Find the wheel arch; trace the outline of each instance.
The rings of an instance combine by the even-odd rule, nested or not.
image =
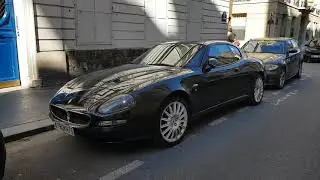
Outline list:
[[[186,101],[186,102],[188,106],[189,111],[191,112],[192,108],[192,104],[191,101],[190,96],[186,91],[180,90],[176,90],[172,92],[161,102],[161,106],[163,106],[165,102],[167,102],[169,99],[174,98],[176,97],[181,98]]]

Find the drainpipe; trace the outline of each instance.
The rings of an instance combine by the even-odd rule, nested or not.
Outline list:
[[[228,30],[230,30],[231,26],[232,17],[233,7],[233,0],[229,0],[229,13],[228,26]]]

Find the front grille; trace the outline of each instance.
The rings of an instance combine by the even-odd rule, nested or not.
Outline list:
[[[70,121],[71,123],[85,125],[90,123],[90,117],[88,115],[84,114],[82,114],[74,112],[69,112],[70,114]]]
[[[5,12],[5,0],[0,0],[0,19],[4,16]]]
[[[60,107],[53,105],[50,106],[51,112],[56,118],[57,118],[63,121],[67,121],[74,124],[83,125],[88,125],[90,122],[90,116],[86,114],[78,112],[66,110]]]
[[[63,109],[59,107],[51,105],[51,111],[54,116],[62,120],[68,121],[67,120],[67,116],[68,116],[67,112]]]

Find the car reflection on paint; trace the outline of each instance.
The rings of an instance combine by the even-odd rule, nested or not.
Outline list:
[[[69,82],[59,90],[50,102],[50,116],[56,127],[71,135],[77,135],[103,139],[109,141],[130,140],[142,138],[153,138],[157,144],[171,146],[180,142],[185,135],[192,118],[217,107],[235,101],[247,100],[253,105],[259,104],[263,98],[265,77],[263,63],[259,60],[247,58],[238,48],[228,42],[170,42],[157,45],[136,59],[131,63],[81,76]]]
[[[295,39],[289,38],[265,38],[263,39],[254,39],[250,40],[243,45],[242,49],[249,57],[254,58],[261,59],[265,64],[265,69],[267,74],[266,85],[271,85],[275,86],[280,89],[284,88],[285,81],[294,77],[301,78],[302,68],[303,62],[301,58],[301,52]]]

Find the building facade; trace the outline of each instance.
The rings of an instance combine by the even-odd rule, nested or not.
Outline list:
[[[16,39],[16,45],[17,79],[21,86],[27,87],[34,86],[71,76],[75,76],[95,70],[119,65],[129,61],[157,43],[166,41],[185,40],[192,41],[218,39],[225,40],[227,32],[227,22],[223,15],[228,14],[229,6],[229,0],[0,0],[5,2],[10,1],[13,5]],[[1,12],[0,14],[0,39],[1,37]]]
[[[233,17],[231,23],[233,29],[237,35],[238,39],[242,41],[242,45],[246,41],[252,38],[273,37],[292,37],[298,40],[301,45],[313,38],[320,37],[320,10],[316,7],[314,2],[302,0],[235,0],[233,6]]]

